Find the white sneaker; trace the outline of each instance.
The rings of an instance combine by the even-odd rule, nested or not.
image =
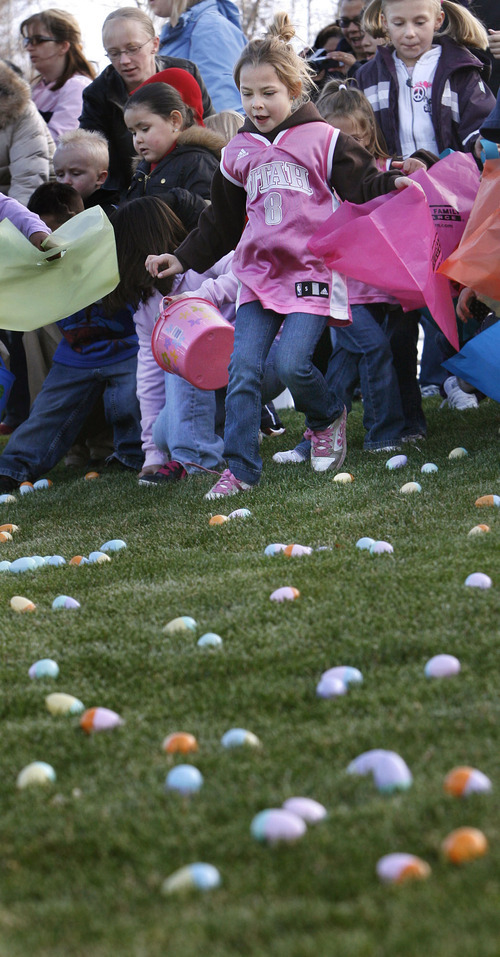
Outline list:
[[[431,384],[426,386],[420,386],[420,392],[422,398],[429,398],[440,394],[440,390],[439,385],[435,384]]]
[[[305,436],[311,439],[311,465],[314,471],[321,472],[328,470],[338,470],[344,461],[347,449],[346,438],[346,422],[347,414],[345,406],[339,417],[324,430],[306,430]]]
[[[475,394],[468,394],[461,389],[455,376],[450,376],[444,382],[443,387],[447,397],[443,404],[447,403],[450,409],[462,410],[478,408],[479,403]]]
[[[306,462],[307,458],[295,449],[275,453],[272,457],[273,461],[279,464],[297,464]]]
[[[209,492],[205,494],[204,499],[211,500],[223,497],[231,496],[240,492],[251,490],[253,486],[249,484],[237,479],[228,468],[222,474],[218,481]]]

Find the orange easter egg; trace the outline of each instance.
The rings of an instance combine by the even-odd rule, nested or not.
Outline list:
[[[7,524],[0,525],[0,532],[6,532],[12,534],[18,531],[19,530],[19,526],[9,523],[5,523]]]
[[[100,477],[100,473],[99,473],[95,471],[91,471],[87,473],[86,473],[84,477],[84,479],[88,481],[96,479]]]
[[[165,738],[162,745],[162,749],[169,754],[179,753],[184,754],[191,752],[198,751],[198,744],[196,739],[192,734],[184,732],[175,732]]]
[[[82,563],[84,556],[79,555],[75,555],[69,562],[70,565],[79,565]]]
[[[488,842],[483,832],[475,828],[469,827],[462,827],[451,832],[443,842],[442,847],[443,852],[449,861],[455,864],[460,864],[468,862],[486,854],[488,849]]]
[[[10,532],[6,531],[0,531],[0,543],[2,543],[12,541],[12,536]]]
[[[212,526],[220,525],[224,523],[228,520],[226,515],[219,514],[211,517],[209,521],[209,525]]]
[[[500,505],[500,497],[495,495],[485,495],[478,498],[475,502],[475,506],[480,507],[492,507]]]

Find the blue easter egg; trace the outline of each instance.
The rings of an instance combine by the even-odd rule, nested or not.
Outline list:
[[[45,478],[46,479],[40,479],[33,483],[33,487],[35,490],[39,490],[48,489],[51,485],[52,484],[49,480]]]
[[[30,483],[22,483],[19,487],[19,491],[21,495],[25,495],[28,494],[33,493],[34,489],[32,484]]]
[[[421,472],[425,474],[434,473],[438,471],[438,466],[433,463],[429,462],[422,465],[421,470]]]
[[[45,560],[43,557],[36,555],[30,557],[32,558],[32,559],[35,563],[37,568],[41,567],[45,565]]]
[[[4,560],[0,562],[0,572],[6,571],[10,569],[11,562],[6,560]]]
[[[48,565],[59,567],[66,564],[64,557],[57,555],[53,555],[45,558],[45,564]]]
[[[370,549],[371,545],[373,545],[375,540],[369,537],[361,537],[356,543],[356,547],[361,550],[366,550]]]
[[[266,546],[264,554],[269,557],[283,552],[287,545],[280,543],[272,543]]]
[[[201,636],[197,643],[198,646],[203,647],[217,647],[222,646],[223,642],[221,637],[215,633],[208,632]]]
[[[60,595],[55,598],[52,603],[52,607],[54,610],[63,608],[66,609],[77,609],[81,607],[79,602],[69,596],[64,595]]]
[[[37,566],[35,561],[29,557],[22,557],[12,562],[10,566],[9,571],[15,573],[21,573],[25,572],[29,570],[35,570]]]
[[[4,504],[13,503],[16,501],[16,497],[10,494],[3,494],[1,495],[0,496],[0,504]]]
[[[184,795],[188,795],[197,792],[201,787],[203,783],[203,777],[200,771],[195,766],[180,764],[169,771],[165,781],[165,790],[174,790]]]
[[[407,465],[407,456],[403,454],[399,454],[392,457],[386,462],[386,467],[390,470],[401,468]]]
[[[120,539],[115,539],[109,541],[105,543],[101,546],[100,551],[105,553],[111,551],[111,552],[118,551],[127,547],[125,542]]]
[[[49,677],[52,678],[57,678],[59,674],[59,666],[53,659],[40,659],[31,666],[28,673],[31,679],[36,679]]]

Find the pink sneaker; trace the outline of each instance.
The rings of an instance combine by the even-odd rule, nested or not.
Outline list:
[[[204,498],[210,500],[233,495],[243,491],[247,491],[252,489],[252,485],[246,483],[236,478],[228,468],[222,474],[218,481],[209,492],[205,494]]]
[[[311,439],[311,464],[314,471],[321,472],[328,470],[338,470],[344,461],[347,449],[346,440],[346,408],[344,407],[343,412],[333,423],[323,430],[307,430],[307,437]]]

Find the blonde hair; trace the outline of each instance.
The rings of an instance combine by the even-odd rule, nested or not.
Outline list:
[[[384,160],[390,158],[383,137],[378,128],[374,112],[365,94],[354,86],[346,86],[346,80],[330,80],[323,88],[322,92],[316,103],[320,115],[332,125],[336,126],[333,117],[350,119],[358,123],[363,133],[368,135],[370,139],[367,149],[375,158]]]
[[[177,24],[180,17],[184,12],[197,4],[201,0],[173,0],[171,13],[169,18],[169,23],[171,27],[175,27]]]
[[[125,19],[126,20],[136,20],[143,28],[150,38],[154,38],[156,34],[154,25],[152,20],[144,11],[137,7],[124,7],[111,11],[103,21],[102,32],[103,37],[107,25],[111,24],[115,20]]]
[[[295,34],[295,29],[287,13],[281,12],[276,14],[263,39],[252,40],[243,50],[234,68],[233,74],[236,85],[240,89],[240,76],[242,68],[249,64],[255,67],[266,64],[273,67],[280,81],[285,85],[292,96],[296,99],[302,100],[307,99],[308,93],[314,86],[312,78],[313,72],[305,60],[297,54],[290,43]]]
[[[449,0],[426,0],[435,11],[437,17],[442,10],[446,15],[448,20],[446,28],[438,33],[441,35],[448,35],[458,44],[484,49],[488,49],[488,35],[482,24],[467,8]],[[364,11],[363,20],[363,26],[366,31],[377,38],[387,38],[387,32],[382,20],[382,15],[394,0],[371,0]]]
[[[237,134],[244,122],[244,117],[238,112],[231,110],[225,110],[204,119],[205,127],[215,131],[222,136],[226,144]]]
[[[94,131],[79,128],[64,133],[60,136],[56,150],[58,152],[70,147],[82,148],[91,162],[95,164],[97,170],[101,171],[107,169],[109,164],[109,153],[108,142],[102,133]]]

